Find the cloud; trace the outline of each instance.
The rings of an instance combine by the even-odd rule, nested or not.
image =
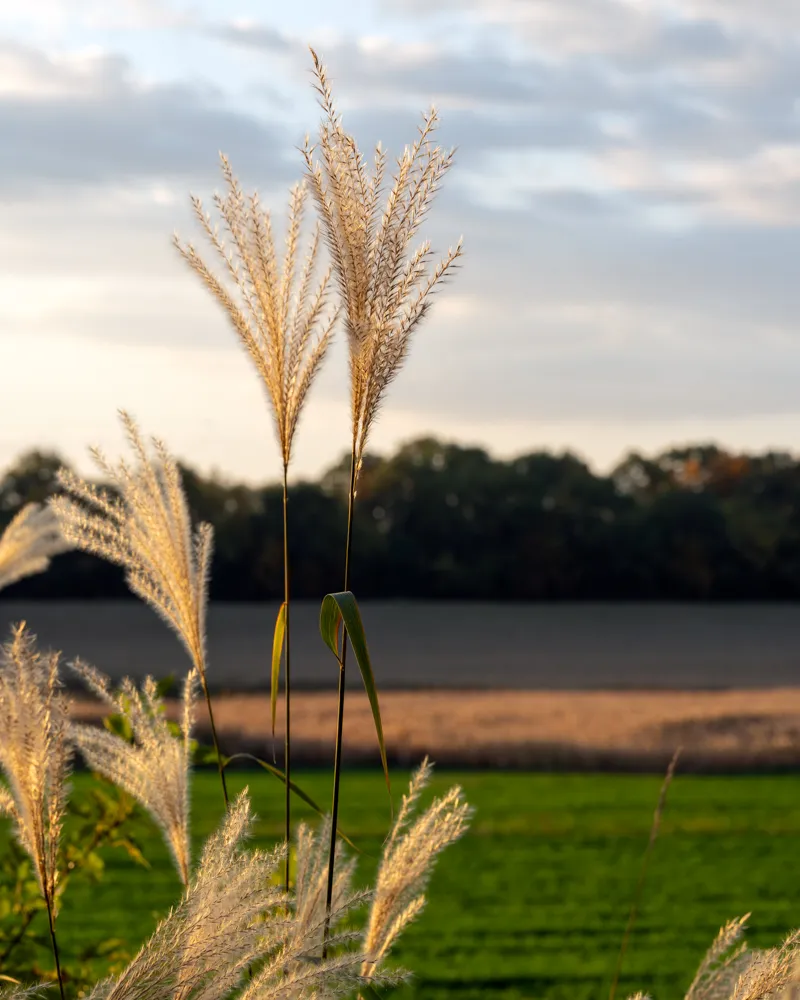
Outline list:
[[[0,191],[4,200],[31,195],[42,188],[108,185],[118,186],[208,178],[216,166],[218,149],[224,149],[245,176],[258,176],[282,184],[295,175],[285,154],[294,152],[284,127],[228,106],[220,92],[211,86],[182,83],[145,83],[138,79],[127,60],[107,54],[57,59],[22,45],[6,42],[0,44],[0,69],[9,69],[0,88],[0,130],[5,138],[0,153]]]
[[[400,149],[413,135],[418,120],[412,110],[433,101],[443,110],[442,142],[459,146],[459,160],[468,174],[464,187],[472,197],[493,205],[522,205],[535,196],[571,216],[580,211],[637,218],[642,225],[671,228],[722,220],[772,226],[797,220],[798,204],[795,149],[800,140],[800,36],[749,32],[720,5],[655,5],[609,0],[566,0],[558,4],[536,0],[466,0],[466,10],[483,31],[449,44],[441,42],[442,7],[425,9],[436,22],[439,36],[404,43],[390,37],[343,39],[328,45],[323,53],[349,126],[367,147],[378,134],[390,149]],[[224,41],[283,54],[288,66],[306,66],[305,46],[291,34],[249,23],[213,29]],[[409,0],[392,10],[424,14]]]

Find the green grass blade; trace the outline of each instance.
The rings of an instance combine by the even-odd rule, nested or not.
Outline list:
[[[270,696],[272,735],[275,736],[277,701],[280,673],[280,665],[284,642],[286,623],[286,603],[282,602],[276,620],[273,641],[271,673],[271,691]]]
[[[340,625],[343,623],[351,644],[371,707],[385,779],[391,802],[391,786],[377,688],[371,663],[363,624],[357,602],[351,591],[345,591],[326,595],[323,600],[320,613],[320,630],[323,640],[340,662],[338,643]]]
[[[225,759],[224,768],[237,759],[246,759],[256,763],[265,770],[286,784],[286,778],[284,772],[279,768],[252,754],[242,752],[233,755]],[[321,817],[325,815],[320,806],[299,786],[294,781],[289,780],[288,785],[291,790],[295,794]],[[337,833],[342,839],[358,853],[362,853],[339,826]]]

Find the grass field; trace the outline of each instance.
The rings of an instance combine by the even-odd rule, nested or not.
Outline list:
[[[396,957],[416,972],[415,984],[402,990],[403,998],[605,998],[661,782],[659,777],[480,773],[440,773],[434,790],[459,781],[478,812],[469,835],[442,857],[431,887],[429,907],[418,924],[408,932]],[[794,776],[766,777],[678,777],[672,787],[661,834],[654,854],[638,923],[630,946],[619,997],[641,988],[660,1000],[682,995],[703,952],[724,920],[752,911],[750,943],[770,945],[800,921],[800,781]],[[179,885],[154,830],[144,849],[153,866],[148,874],[117,853],[108,855],[106,879],[98,886],[72,885],[59,920],[62,947],[67,951],[114,934],[139,942],[175,898]],[[377,854],[389,819],[387,798],[379,773],[356,772],[345,774],[341,825],[366,853]],[[258,837],[266,842],[276,839],[281,830],[281,786],[262,772],[232,775],[234,790],[249,784],[259,816]],[[199,841],[220,819],[221,805],[216,775],[205,771],[194,778],[194,829]],[[329,775],[307,771],[301,781],[311,794],[327,802]],[[395,791],[401,791],[407,775],[394,773]],[[368,876],[374,863],[364,858],[361,871]],[[91,779],[77,775],[78,789]]]

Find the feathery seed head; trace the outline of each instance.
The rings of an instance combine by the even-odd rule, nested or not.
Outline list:
[[[357,462],[363,456],[368,434],[389,384],[397,375],[409,350],[411,335],[430,308],[433,289],[451,272],[462,252],[461,241],[434,265],[429,242],[409,250],[443,177],[453,162],[454,151],[441,149],[432,142],[440,118],[433,108],[424,116],[417,140],[401,156],[384,204],[380,206],[387,155],[378,143],[371,171],[352,136],[344,130],[332,96],[325,69],[312,48],[317,90],[324,116],[315,148],[307,140],[303,151],[307,175],[322,224],[344,310],[350,357],[352,431]]]
[[[749,914],[730,921],[721,928],[714,941],[706,953],[686,994],[686,1000],[728,1000],[734,985],[745,966],[750,962],[752,953],[748,951],[746,943],[742,940]]]
[[[224,309],[242,343],[250,355],[263,382],[271,406],[284,467],[290,462],[294,434],[306,396],[323,360],[336,319],[336,311],[329,308],[330,272],[326,273],[314,287],[320,245],[319,228],[315,227],[298,274],[299,245],[308,188],[301,182],[290,194],[285,249],[280,263],[273,236],[270,214],[260,203],[257,193],[246,197],[225,156],[221,157],[227,193],[213,198],[227,238],[227,242],[198,197],[191,198],[195,214],[211,246],[226,268],[227,282],[214,273],[191,243],[183,243],[176,235],[173,242],[181,255]]]
[[[90,1000],[224,1000],[240,982],[246,969],[258,960],[262,953],[265,932],[273,925],[282,896],[270,881],[281,860],[282,852],[246,851],[243,845],[253,822],[247,795],[244,791],[231,807],[218,831],[207,840],[197,867],[179,903],[161,923],[139,953],[118,977],[98,985]]]
[[[132,744],[116,734],[90,726],[72,725],[71,734],[89,767],[108,778],[139,801],[161,829],[183,884],[188,885],[190,872],[189,799],[189,775],[191,764],[191,732],[197,688],[197,672],[190,670],[184,685],[180,739],[173,736],[164,713],[164,704],[153,678],[147,677],[140,692],[126,677],[118,693],[112,693],[108,678],[82,661],[75,661],[71,666],[95,693],[115,712],[123,716],[129,722],[133,738]]]
[[[326,902],[331,818],[327,815],[317,831],[304,823],[300,824],[297,831],[297,861],[295,895],[295,919],[298,931],[310,942],[312,953],[322,950],[326,912]],[[356,860],[346,857],[342,842],[338,841],[336,846],[335,871],[331,908],[332,914],[345,914],[364,895],[353,893],[352,885]],[[332,919],[331,926],[335,927],[336,921]],[[334,942],[329,934],[329,945]]]
[[[57,653],[41,654],[24,622],[14,627],[11,641],[4,646],[0,658],[0,768],[6,777],[8,788],[0,787],[0,811],[13,818],[19,843],[31,858],[43,898],[52,906],[58,879],[57,857],[68,793],[70,750],[67,736],[68,715],[58,676],[59,657]]]
[[[97,449],[92,449],[93,458],[117,494],[113,496],[64,468],[57,476],[66,494],[49,500],[65,538],[79,549],[96,554],[125,568],[129,588],[158,612],[180,637],[206,688],[206,659],[205,644],[208,579],[212,552],[213,528],[203,522],[193,531],[177,463],[158,439],[152,439],[154,455],[149,455],[134,420],[122,410],[120,415],[138,464],[133,470],[123,460],[114,468]]]
[[[89,1000],[225,1000],[238,987],[238,1000],[298,1000],[302,997],[331,997],[354,993],[367,982],[358,970],[363,958],[359,950],[344,951],[326,961],[318,958],[318,927],[311,932],[293,917],[291,902],[271,881],[285,855],[283,846],[272,852],[244,849],[243,843],[251,829],[253,820],[246,791],[235,801],[217,832],[207,841],[196,869],[180,901],[121,975],[97,986]],[[253,974],[242,990],[243,976],[248,967]],[[394,982],[398,977],[386,976],[377,981]]]
[[[443,797],[435,799],[429,808],[412,823],[414,812],[420,795],[430,779],[432,767],[426,757],[413,777],[390,835],[385,844],[364,939],[364,953],[372,958],[365,961],[362,972],[372,974],[389,952],[393,944],[405,927],[417,917],[425,905],[425,890],[436,858],[443,849],[460,838],[467,829],[472,811],[462,797],[461,789],[455,785]]]
[[[23,578],[47,570],[51,557],[70,549],[71,545],[62,537],[56,517],[50,509],[37,503],[29,503],[22,507],[0,536],[0,590]]]

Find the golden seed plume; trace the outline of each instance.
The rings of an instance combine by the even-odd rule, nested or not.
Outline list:
[[[285,247],[281,263],[274,242],[270,213],[261,205],[257,192],[246,197],[225,156],[220,157],[227,192],[213,199],[226,235],[222,235],[198,197],[192,197],[193,210],[213,250],[224,264],[227,280],[220,278],[205,262],[191,243],[185,244],[175,235],[174,246],[216,299],[221,304],[262,379],[271,407],[284,467],[289,465],[294,435],[306,396],[323,360],[336,319],[336,311],[329,308],[330,271],[314,286],[320,246],[319,226],[314,229],[298,275],[298,254],[307,189],[304,182],[293,188],[290,196]]]
[[[742,939],[748,915],[729,922],[722,928],[704,957],[685,996],[687,1000],[765,1000],[769,998],[793,995],[790,991],[800,980],[800,931],[791,932],[779,947],[767,949],[750,950]]]
[[[253,824],[247,793],[242,793],[227,813],[220,828],[206,843],[197,867],[181,900],[162,922],[139,953],[119,976],[98,985],[91,995],[92,1000],[162,1000],[167,997],[183,1000],[223,1000],[240,983],[246,970],[261,955],[265,918],[273,916],[283,897],[270,881],[283,856],[281,850],[270,853],[244,850],[243,843]]]
[[[705,955],[685,996],[687,1000],[727,1000],[731,993],[733,987],[744,967],[750,962],[751,956],[746,944],[742,939],[749,914],[743,917],[732,920],[723,926]]]
[[[322,949],[326,914],[326,900],[331,816],[326,816],[317,830],[302,822],[298,827],[296,837],[297,841],[295,901],[295,918],[299,932],[311,943],[312,951],[316,953]],[[355,903],[356,898],[352,886],[356,860],[346,857],[342,842],[337,841],[336,864],[331,910],[332,914],[346,913]],[[328,939],[330,945],[336,941],[335,931]],[[331,926],[335,928],[336,920],[332,917]]]
[[[118,693],[112,693],[108,677],[81,661],[75,661],[71,666],[102,701],[129,722],[133,743],[114,733],[91,726],[72,725],[71,733],[88,766],[109,779],[138,800],[161,829],[183,884],[188,885],[190,872],[189,797],[189,775],[191,764],[191,733],[197,687],[197,672],[191,670],[185,679],[179,739],[174,736],[165,715],[163,699],[159,695],[155,681],[148,676],[139,692],[129,679],[124,680]]]
[[[7,787],[0,785],[0,812],[12,817],[19,843],[31,858],[42,895],[50,907],[55,905],[58,880],[58,852],[68,793],[69,766],[71,753],[68,738],[68,714],[59,679],[59,653],[42,654],[37,650],[35,639],[22,622],[13,628],[11,641],[4,646],[0,658],[0,767],[7,781]]]
[[[318,958],[318,939],[322,929],[315,926],[309,936],[294,918],[291,900],[274,884],[285,849],[284,845],[271,852],[244,849],[244,840],[251,831],[253,820],[246,791],[232,805],[218,831],[207,841],[196,869],[182,898],[121,975],[98,985],[88,1000],[226,1000],[238,987],[237,1000],[294,1000],[356,994],[368,981],[358,971],[363,957],[358,949],[343,952],[323,962]],[[394,983],[398,977],[385,976],[377,982]]]
[[[462,797],[461,789],[455,785],[443,796],[434,800],[430,807],[412,823],[418,799],[431,777],[432,767],[426,758],[413,776],[392,830],[386,842],[378,872],[364,940],[364,952],[368,957],[361,970],[366,975],[371,975],[388,954],[399,935],[419,915],[425,904],[425,891],[435,860],[439,853],[462,836],[468,826],[472,811]]]
[[[343,305],[350,359],[352,432],[357,463],[362,459],[368,435],[389,383],[396,377],[407,355],[412,333],[430,309],[433,288],[452,270],[462,252],[461,241],[434,265],[430,245],[424,241],[414,251],[409,250],[443,177],[453,162],[454,150],[442,150],[433,141],[439,118],[434,108],[424,115],[417,140],[400,157],[385,201],[381,204],[386,157],[380,144],[376,147],[373,166],[370,171],[354,138],[343,129],[324,67],[312,49],[317,89],[324,115],[317,146],[311,146],[307,138],[303,152],[309,181],[320,218]]]
[[[134,469],[122,460],[113,467],[97,448],[90,453],[115,493],[96,487],[66,468],[59,471],[58,480],[67,493],[49,500],[65,538],[78,548],[100,556],[125,568],[129,588],[147,603],[175,630],[185,647],[206,689],[206,621],[209,575],[214,531],[208,523],[201,523],[193,530],[177,463],[158,439],[152,439],[154,455],[149,455],[135,422],[126,412],[119,413],[138,464]]]
[[[0,536],[0,590],[25,577],[45,571],[49,565],[51,557],[66,551],[72,547],[61,535],[57,519],[49,508],[36,503],[29,503],[22,507]]]

